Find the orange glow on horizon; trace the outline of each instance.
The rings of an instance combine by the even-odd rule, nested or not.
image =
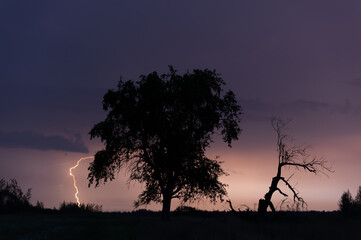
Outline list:
[[[72,170],[78,167],[80,163],[82,160],[94,158],[93,156],[89,156],[89,157],[80,158],[77,162],[77,164],[69,169],[70,176],[72,176],[73,180],[73,184],[76,191],[75,195],[75,199],[76,197],[78,207],[80,207],[81,206],[80,201],[78,197],[78,195],[79,191],[77,186],[76,183],[75,175],[73,175]]]

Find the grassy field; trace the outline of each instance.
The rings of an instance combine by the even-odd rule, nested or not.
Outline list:
[[[78,214],[52,213],[7,214],[0,215],[0,239],[101,239],[205,239],[209,240],[216,239],[330,239],[360,239],[361,217],[344,217],[337,213],[318,212],[298,213],[285,213],[276,217],[258,218],[254,216],[242,219],[229,213],[218,212],[203,214],[173,215],[169,222],[161,222],[159,213],[88,213]]]

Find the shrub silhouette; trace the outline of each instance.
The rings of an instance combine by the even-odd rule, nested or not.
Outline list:
[[[91,203],[85,204],[81,204],[80,207],[75,203],[73,202],[66,203],[65,201],[61,203],[59,209],[60,212],[69,213],[88,213],[101,212],[102,210],[102,205],[92,204]]]
[[[179,205],[174,211],[174,214],[177,216],[201,216],[206,215],[206,212],[190,206]]]
[[[9,182],[4,180],[5,179],[0,179],[0,213],[19,212],[23,211],[30,210],[32,206],[31,205],[29,201],[31,197],[31,189],[28,189],[25,195],[15,179],[11,179]]]
[[[174,210],[173,214],[176,216],[180,216],[195,217],[210,217],[217,213],[219,211],[213,211],[201,210],[194,207],[181,205]]]
[[[175,212],[184,213],[192,213],[199,212],[199,210],[193,207],[181,205],[179,206],[174,210]]]

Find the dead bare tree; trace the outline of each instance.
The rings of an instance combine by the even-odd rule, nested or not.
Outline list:
[[[277,172],[276,176],[272,178],[271,186],[269,187],[269,191],[265,194],[264,198],[260,199],[258,207],[258,213],[265,214],[267,211],[268,207],[274,212],[276,211],[274,206],[271,200],[272,196],[275,192],[278,192],[285,197],[289,196],[279,188],[278,185],[279,182],[283,182],[286,186],[293,194],[293,201],[298,207],[300,206],[307,209],[307,204],[293,185],[291,185],[290,180],[292,178],[293,174],[290,177],[286,178],[282,176],[282,170],[287,167],[291,168],[295,168],[297,170],[302,169],[308,172],[316,174],[328,172],[331,172],[331,168],[326,166],[327,161],[322,158],[318,158],[310,155],[307,150],[307,147],[303,146],[294,146],[288,147],[285,143],[289,136],[285,135],[283,132],[286,126],[289,121],[284,121],[280,119],[274,118],[271,122],[273,128],[277,134],[277,140],[278,162]]]
[[[239,207],[238,210],[236,210],[234,209],[231,201],[230,200],[226,200],[226,201],[229,205],[232,213],[242,219],[250,220],[254,220],[254,216],[250,210],[250,208],[246,205],[242,205],[240,206],[245,208],[245,209],[243,212]]]

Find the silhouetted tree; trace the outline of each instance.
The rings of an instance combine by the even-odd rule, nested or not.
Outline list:
[[[114,172],[123,167],[128,167],[130,171],[129,181],[135,180],[145,184],[145,189],[139,196],[134,206],[148,205],[151,201],[163,203],[162,214],[163,219],[169,219],[172,198],[180,198],[183,202],[192,201],[199,197],[208,197],[213,202],[223,197],[226,193],[225,185],[218,180],[221,175],[225,174],[218,161],[205,157],[205,151],[212,141],[213,134],[219,130],[224,140],[230,147],[232,141],[237,139],[240,132],[239,121],[241,110],[232,91],[223,94],[222,87],[225,83],[216,71],[204,70],[195,70],[191,73],[180,75],[170,66],[170,73],[159,75],[155,72],[145,76],[141,76],[139,82],[119,80],[117,90],[110,90],[104,95],[103,108],[108,114],[105,120],[95,125],[90,132],[91,138],[99,137],[105,144],[105,149],[97,152],[94,159],[89,168],[89,186],[95,182],[96,187],[102,179],[105,182],[114,179]]]
[[[359,186],[357,193],[355,197],[354,202],[356,206],[356,210],[360,213],[361,213],[361,186]]]
[[[25,195],[15,179],[11,179],[9,182],[4,180],[5,179],[0,179],[0,212],[11,212],[28,210],[32,207],[29,201],[31,197],[31,189],[28,189]]]
[[[311,157],[307,151],[307,147],[301,146],[287,146],[286,143],[288,136],[283,133],[283,132],[287,124],[284,120],[274,118],[271,122],[273,128],[277,134],[277,142],[278,160],[277,173],[275,177],[273,177],[269,191],[265,194],[264,198],[259,200],[258,212],[263,214],[267,212],[268,206],[275,213],[275,208],[271,200],[273,193],[277,191],[278,192],[285,197],[289,196],[279,188],[278,185],[279,182],[283,182],[293,194],[293,200],[297,205],[303,208],[307,206],[306,202],[304,200],[299,194],[295,187],[291,185],[290,181],[289,181],[293,174],[288,178],[283,177],[282,171],[285,167],[289,168],[292,167],[296,169],[303,169],[307,172],[317,174],[324,171],[331,171],[329,167],[326,167],[326,161],[323,159],[319,159],[315,157]]]
[[[347,215],[353,212],[353,208],[354,206],[352,196],[349,190],[347,190],[347,191],[343,193],[339,202],[339,208],[342,213]]]
[[[361,214],[361,186],[359,186],[357,193],[354,199],[353,199],[351,194],[349,190],[348,190],[342,194],[341,198],[339,201],[339,209],[343,214],[348,215]]]
[[[37,201],[36,205],[35,206],[36,209],[39,210],[44,210],[44,203],[40,201]]]

